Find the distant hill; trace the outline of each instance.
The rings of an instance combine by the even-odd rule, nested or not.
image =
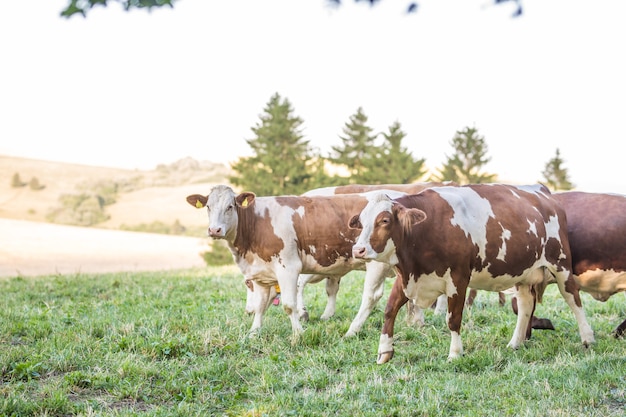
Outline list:
[[[115,229],[123,225],[129,226],[152,223],[157,221],[169,224],[177,220],[184,226],[206,227],[206,212],[199,213],[186,203],[185,198],[188,194],[207,192],[212,185],[226,183],[230,168],[223,164],[185,158],[170,164],[160,164],[153,170],[130,170],[65,163],[6,156],[0,155],[0,217],[4,218],[46,222],[49,213],[60,205],[60,196],[87,193],[100,188],[114,188],[115,202],[104,207],[110,219],[95,226]],[[14,178],[17,173],[24,186],[19,187],[13,186]],[[33,185],[39,185],[39,189],[29,186],[34,179]]]

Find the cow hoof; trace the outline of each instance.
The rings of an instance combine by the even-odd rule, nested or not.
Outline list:
[[[537,318],[533,317],[532,322],[532,328],[535,329],[555,330],[555,329],[550,319],[544,318]]]
[[[378,354],[377,363],[378,364],[383,364],[389,361],[393,358],[394,353],[393,349],[392,351],[383,352]]]
[[[300,318],[301,321],[309,321],[309,315],[307,311],[305,311],[305,312],[301,314],[299,318]]]

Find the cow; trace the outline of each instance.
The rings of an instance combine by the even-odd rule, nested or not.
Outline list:
[[[451,182],[418,182],[407,184],[352,184],[319,188],[305,192],[302,196],[331,196],[347,194],[358,194],[369,193],[373,191],[390,191],[397,196],[401,194],[415,194],[427,188],[455,184]],[[304,300],[304,289],[307,284],[317,283],[326,279],[327,304],[321,317],[324,321],[335,314],[336,299],[342,277],[335,275],[303,274],[299,276],[298,287],[298,297],[297,302],[299,315],[302,320],[308,320],[308,314]],[[386,277],[381,274],[368,273],[365,278],[360,308],[345,336],[352,336],[357,334],[375,306],[383,295],[384,283]],[[417,308],[410,302],[407,317],[408,324],[424,325],[424,320],[423,310]],[[251,291],[248,291],[247,311],[250,311],[250,306],[254,303],[250,302]],[[394,273],[387,277],[395,277]]]
[[[565,211],[567,218],[568,238],[571,250],[573,274],[581,290],[590,294],[594,299],[603,302],[616,293],[626,291],[626,196],[618,194],[585,192],[581,191],[565,191],[553,193],[554,199],[559,202]],[[542,328],[555,329],[549,319],[537,319],[533,317],[533,328]],[[626,331],[626,319],[613,330],[616,338],[622,336]],[[517,310],[514,298],[512,307]],[[541,320],[540,324],[535,320]]]
[[[576,283],[573,276],[565,213],[546,187],[541,185],[519,186],[500,184],[475,184],[462,186],[433,187],[416,194],[392,199],[380,193],[378,198],[372,199],[361,212],[350,219],[350,227],[361,231],[353,248],[354,258],[388,263],[396,268],[398,275],[388,299],[379,343],[377,364],[385,363],[393,357],[393,329],[398,309],[410,299],[422,308],[428,308],[441,293],[448,296],[447,322],[451,337],[448,359],[452,360],[464,354],[460,331],[467,287],[499,292],[516,286],[519,311],[516,327],[508,346],[517,349],[527,337],[529,321],[534,311],[536,289],[546,285],[546,269],[555,277],[561,293],[577,320],[580,336],[584,346],[589,346],[594,340],[593,331],[587,322]]]
[[[396,275],[387,263],[370,263],[352,257],[352,247],[358,232],[348,227],[349,216],[365,207],[369,197],[367,193],[330,196],[278,196],[258,197],[252,192],[237,193],[227,185],[219,185],[212,188],[208,195],[193,194],[187,197],[187,202],[197,208],[207,207],[209,220],[208,235],[213,238],[225,240],[247,284],[254,294],[254,317],[250,333],[256,333],[261,326],[263,317],[278,283],[281,293],[281,303],[291,322],[293,335],[297,337],[303,330],[297,309],[298,275],[303,274],[315,274],[321,276],[338,278],[353,270],[366,270],[366,282],[376,282]],[[358,330],[359,323],[354,321],[349,332]]]

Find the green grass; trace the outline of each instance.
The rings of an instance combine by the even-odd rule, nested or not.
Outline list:
[[[626,339],[613,339],[612,330],[626,315],[624,295],[619,294],[602,304],[583,294],[587,316],[596,333],[596,343],[588,350],[582,348],[574,318],[552,285],[537,313],[554,321],[556,331],[535,331],[531,340],[516,352],[506,348],[516,321],[509,304],[499,307],[496,293],[480,293],[473,307],[465,312],[463,333],[465,356],[451,363],[447,359],[450,338],[443,317],[426,312],[427,325],[422,328],[407,327],[402,311],[396,325],[395,357],[384,366],[375,363],[384,306],[392,281],[386,283],[385,297],[356,338],[343,339],[360,302],[362,273],[353,273],[343,279],[335,318],[325,322],[318,320],[327,302],[323,284],[309,285],[306,292],[311,321],[305,324],[305,333],[296,344],[292,344],[290,323],[281,308],[271,306],[259,336],[247,338],[252,318],[244,314],[245,287],[235,266],[169,272],[92,275],[61,275],[0,280],[0,416],[136,416],[611,416],[626,416]]]

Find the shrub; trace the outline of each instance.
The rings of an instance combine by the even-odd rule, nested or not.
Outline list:
[[[91,226],[104,221],[108,220],[109,216],[104,212],[104,199],[97,195],[84,194],[64,194],[59,197],[61,206],[56,208],[47,215],[47,219],[52,222],[66,224],[82,226]]]
[[[218,266],[229,265],[234,263],[230,249],[227,247],[225,242],[220,240],[214,240],[211,244],[211,250],[206,252],[202,253],[202,257],[208,266]]]
[[[22,182],[19,173],[15,173],[12,178],[11,185],[12,188],[18,188],[22,187],[26,185],[26,183]]]
[[[30,189],[36,191],[37,191],[41,190],[45,188],[45,185],[40,184],[40,183],[37,177],[34,177],[30,180],[29,185]]]

